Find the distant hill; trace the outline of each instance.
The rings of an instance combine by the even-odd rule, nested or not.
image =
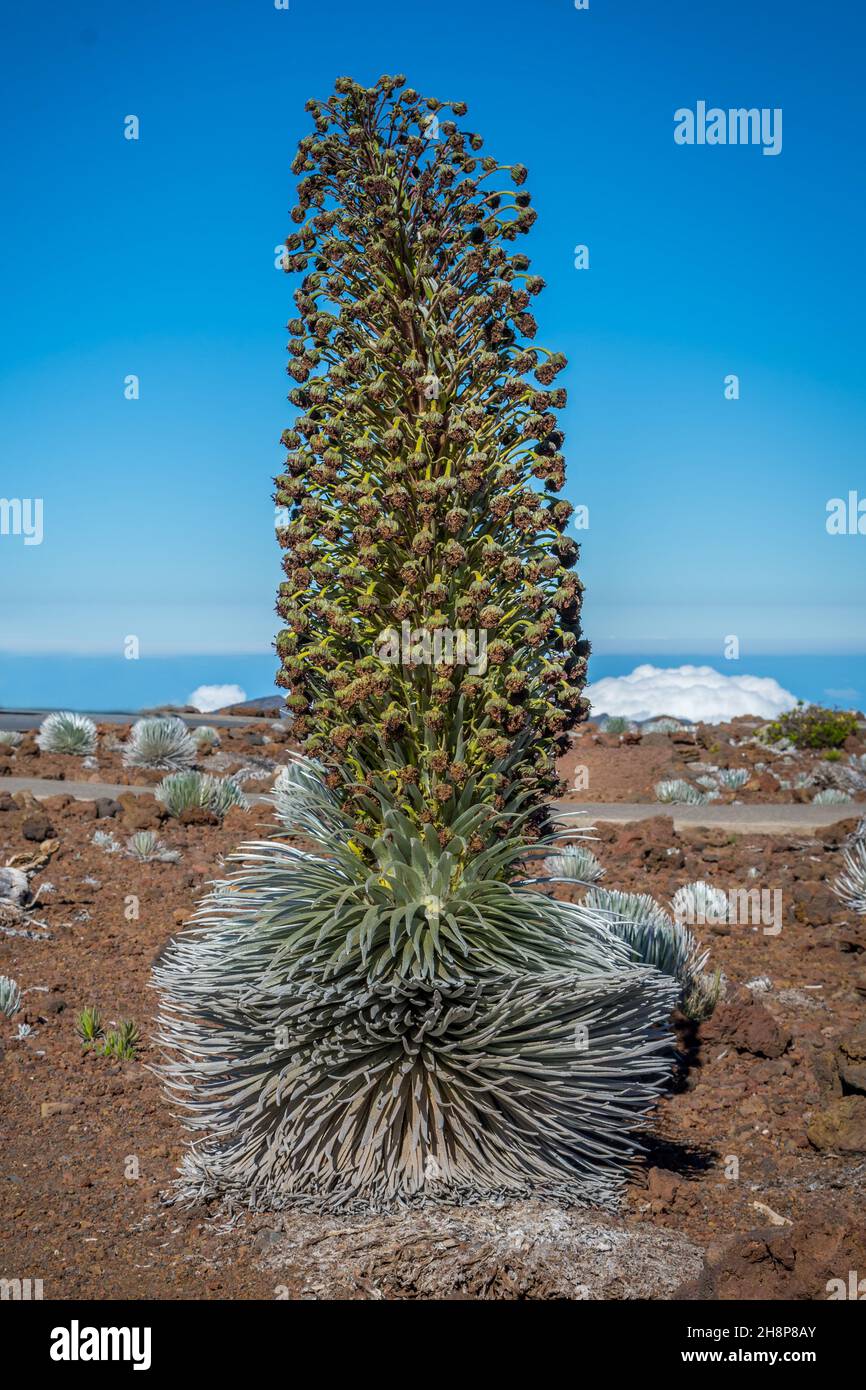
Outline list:
[[[242,716],[246,715],[262,717],[269,716],[280,718],[287,713],[284,696],[274,694],[226,706],[211,713],[230,716]]]

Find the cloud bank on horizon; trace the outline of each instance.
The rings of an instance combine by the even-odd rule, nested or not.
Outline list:
[[[231,705],[241,703],[246,700],[246,693],[238,684],[216,684],[199,686],[189,695],[187,703],[202,713],[209,713]]]
[[[626,676],[604,678],[587,686],[585,693],[590,700],[594,714],[617,715],[639,720],[668,715],[695,722],[720,723],[742,714],[770,719],[795,706],[797,698],[772,678],[743,675],[724,675],[709,666],[685,665],[673,668],[660,668],[645,663]]]

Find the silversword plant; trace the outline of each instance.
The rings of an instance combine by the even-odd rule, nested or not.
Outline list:
[[[859,828],[846,844],[843,858],[844,868],[833,884],[834,890],[844,905],[860,915],[866,915],[866,836],[863,832],[866,828],[866,823],[861,823]]]
[[[156,799],[162,803],[171,816],[178,817],[185,811],[200,808],[207,810],[222,819],[231,806],[248,807],[249,802],[236,782],[230,777],[216,777],[195,771],[186,771],[170,774],[161,781],[155,792]]]
[[[721,786],[728,790],[739,790],[748,782],[751,774],[748,768],[729,768],[720,770],[716,775],[717,780]]]
[[[159,838],[155,831],[146,829],[134,833],[127,841],[126,852],[130,857],[143,863],[154,862],[176,863],[181,859],[180,851],[168,849]]]
[[[657,783],[654,789],[657,800],[664,803],[692,804],[696,805],[705,804],[708,799],[707,794],[699,791],[683,779],[667,779]]]
[[[0,978],[0,1013],[9,1018],[13,1017],[21,1008],[21,991],[15,980],[3,974]]]
[[[726,892],[702,881],[696,881],[680,887],[673,896],[672,905],[676,921],[681,923],[700,924],[725,923],[729,916],[729,898]]]
[[[56,712],[48,715],[42,723],[36,741],[41,751],[48,753],[67,754],[84,757],[95,753],[97,742],[97,729],[93,720],[86,716],[72,712]]]
[[[105,852],[111,854],[119,852],[121,847],[113,834],[97,828],[92,837],[92,843]]]
[[[842,805],[850,803],[852,799],[851,795],[836,788],[826,788],[817,792],[812,799],[812,804],[819,805]]]
[[[585,899],[586,905],[608,914],[610,927],[632,950],[636,959],[650,962],[675,979],[680,985],[679,1007],[686,1016],[697,1022],[711,1015],[723,991],[724,982],[720,972],[707,973],[708,953],[679,919],[674,921],[650,895],[625,893],[593,887]]]
[[[570,844],[565,848],[549,856],[544,862],[545,873],[554,880],[581,882],[587,884],[595,883],[603,877],[605,871],[596,857],[584,844]]]
[[[181,770],[191,767],[196,758],[196,744],[182,720],[175,717],[155,717],[138,720],[133,726],[123,753],[124,766],[171,771]]]
[[[635,727],[628,719],[622,716],[608,716],[602,723],[602,732],[613,735],[621,735],[626,733]]]
[[[218,732],[214,727],[207,725],[202,725],[195,728],[190,732],[192,737],[198,747],[219,747],[221,740]]]
[[[241,846],[230,878],[216,887],[156,966],[165,1084],[194,1132],[180,1191],[185,1198],[228,1197],[258,1208],[303,1203],[330,1208],[545,1195],[576,1202],[615,1202],[644,1117],[671,1072],[668,1018],[683,985],[612,929],[609,912],[554,898],[541,862],[555,850],[548,804],[568,730],[584,716],[587,647],[580,630],[581,591],[563,486],[561,356],[539,346],[530,301],[544,286],[514,243],[535,221],[523,165],[502,166],[460,123],[467,107],[420,96],[397,75],[367,87],[342,77],[328,100],[308,103],[314,131],[302,140],[293,167],[300,180],[285,268],[302,275],[288,332],[295,419],[283,437],[289,456],[276,484],[285,580],[280,589],[279,675],[305,756],[293,758],[274,786],[277,837]],[[406,621],[416,630],[486,631],[485,669],[470,669],[462,650],[447,664],[382,661],[375,645],[379,634]]]

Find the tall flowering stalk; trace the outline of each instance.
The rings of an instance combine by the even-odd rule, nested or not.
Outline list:
[[[328,768],[328,782],[365,830],[381,816],[370,788],[386,788],[390,799],[447,839],[462,790],[471,780],[474,801],[536,809],[556,787],[555,756],[567,731],[582,715],[587,646],[580,639],[581,582],[572,571],[579,549],[564,533],[572,508],[556,494],[565,477],[557,412],[565,405],[566,391],[551,385],[566,360],[535,344],[536,324],[528,306],[544,285],[525,255],[509,249],[535,222],[523,165],[505,166],[480,153],[484,142],[442,114],[465,115],[465,104],[423,99],[399,78],[384,77],[370,90],[341,78],[330,101],[308,103],[316,131],[302,140],[292,169],[301,177],[286,258],[287,270],[302,273],[289,347],[298,418],[282,438],[290,451],[275,494],[288,519],[280,531],[286,577],[277,606],[287,626],[277,638],[280,672],[305,750]]]
[[[557,417],[566,393],[552,385],[565,360],[533,344],[537,326],[527,306],[544,284],[509,246],[534,223],[523,169],[481,155],[482,139],[440,116],[446,107],[385,76],[370,90],[341,78],[328,102],[309,102],[315,130],[301,141],[293,169],[302,176],[285,267],[301,274],[289,346],[297,417],[283,437],[290,454],[277,486],[286,579],[279,594],[281,675],[304,751],[284,768],[274,789],[275,838],[241,847],[232,878],[216,887],[157,967],[166,1085],[198,1137],[183,1166],[186,1197],[228,1195],[258,1207],[303,1202],[329,1207],[542,1194],[576,1202],[614,1202],[640,1125],[670,1070],[665,1019],[689,983],[675,963],[694,956],[652,948],[652,961],[673,961],[672,973],[645,962],[650,934],[619,930],[615,911],[556,900],[546,889],[587,857],[558,856],[552,879],[526,879],[526,864],[550,846],[544,799],[556,788],[555,760],[568,729],[583,715],[587,649],[580,637],[576,544],[564,534],[571,508],[557,494],[565,473]]]

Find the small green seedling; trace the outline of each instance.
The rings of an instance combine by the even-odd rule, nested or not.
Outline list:
[[[137,1048],[140,1043],[140,1032],[136,1024],[129,1020],[122,1020],[116,1029],[112,1029],[105,1037],[105,1042],[100,1050],[102,1055],[112,1057],[121,1060],[131,1060],[135,1055]]]
[[[104,1030],[101,1015],[96,1007],[84,1007],[77,1016],[76,1023],[76,1030],[84,1048],[88,1049],[93,1047],[104,1035]]]

